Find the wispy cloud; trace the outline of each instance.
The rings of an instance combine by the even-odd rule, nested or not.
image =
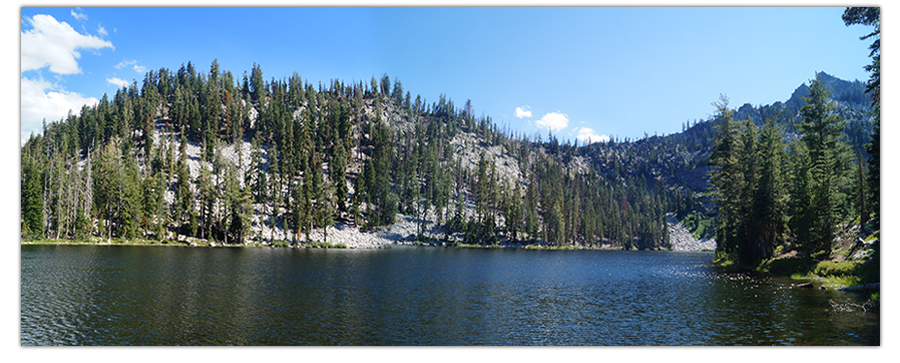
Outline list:
[[[98,23],[98,29],[97,31],[99,35],[104,37],[108,35],[108,33],[105,28],[101,26]]]
[[[117,86],[117,88],[121,88],[129,86],[129,82],[126,80],[115,77],[111,77],[113,78],[107,78],[106,81],[110,84]]]
[[[535,122],[536,126],[541,128],[545,128],[551,131],[555,132],[563,129],[568,126],[569,120],[567,115],[560,112],[551,112],[546,114],[540,119]]]
[[[121,62],[115,65],[114,68],[119,69],[123,68],[127,66],[134,65],[137,63],[137,60],[128,60],[126,59]]]
[[[124,59],[123,61],[115,65],[114,68],[119,69],[121,69],[125,67],[132,66],[133,70],[138,73],[142,74],[146,72],[147,68],[143,66],[136,64],[139,62],[136,60],[131,59],[133,60]]]
[[[21,67],[22,72],[41,69],[48,66],[50,71],[57,74],[65,75],[82,73],[77,61],[80,56],[79,49],[99,50],[105,48],[114,48],[112,43],[94,36],[81,34],[76,31],[66,22],[59,22],[50,15],[38,14],[28,20],[34,29],[21,32]]]
[[[75,9],[70,11],[71,16],[78,20],[82,21],[87,20],[87,15],[85,15],[80,7],[76,7]]]
[[[606,142],[610,139],[608,135],[598,135],[593,129],[586,127],[581,127],[578,131],[576,138],[581,141],[585,144],[589,144],[595,142]]]
[[[526,105],[527,106],[521,107],[517,107],[515,110],[515,116],[518,118],[528,118],[532,117],[532,112],[530,111],[530,107]]]

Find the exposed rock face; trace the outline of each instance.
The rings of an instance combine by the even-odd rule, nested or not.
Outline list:
[[[699,251],[707,249],[713,251],[716,247],[716,242],[712,239],[697,240],[672,214],[669,214],[667,220],[669,231],[670,242],[674,251]]]

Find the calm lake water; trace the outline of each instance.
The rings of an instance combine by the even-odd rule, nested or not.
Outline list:
[[[828,290],[784,288],[794,281],[715,272],[711,264],[712,253],[657,252],[492,250],[415,247],[396,247],[384,250],[321,250],[252,248],[199,248],[96,246],[21,246],[21,345],[880,345],[879,314],[868,312],[835,313],[828,301],[864,303],[869,295]]]

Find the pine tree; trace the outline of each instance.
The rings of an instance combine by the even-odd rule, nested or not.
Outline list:
[[[803,118],[797,129],[802,135],[800,139],[806,151],[806,158],[799,160],[803,173],[798,176],[809,180],[796,180],[795,189],[808,188],[807,194],[802,196],[803,216],[793,216],[804,221],[801,225],[809,230],[798,232],[798,241],[806,255],[813,256],[830,253],[831,245],[836,232],[835,228],[839,220],[840,202],[846,198],[841,197],[840,183],[846,172],[842,159],[846,159],[848,146],[841,141],[844,120],[831,112],[837,107],[832,103],[827,101],[830,94],[820,75],[809,85],[809,95],[803,99],[808,103],[801,108],[800,113]]]
[[[205,165],[201,165],[199,175],[197,181],[197,192],[193,199],[198,205],[198,214],[196,217],[192,216],[190,217],[198,219],[199,238],[204,239],[215,240],[212,234],[214,219],[213,211],[216,199],[215,190],[212,183],[212,177],[210,172]],[[189,224],[194,225],[193,220]],[[195,229],[191,225],[189,229]]]
[[[263,152],[258,134],[252,141],[250,173],[245,175],[245,183],[251,187],[253,197],[256,203],[263,203],[266,199],[267,180],[263,156]]]
[[[250,86],[251,98],[253,102],[258,102],[261,107],[265,98],[265,86],[263,77],[261,67],[255,63],[254,63],[252,68],[249,86]]]
[[[741,261],[747,265],[752,265],[758,262],[762,254],[759,250],[758,234],[759,230],[758,221],[752,218],[755,194],[758,188],[759,170],[758,129],[751,119],[746,119],[744,124],[737,154],[740,175],[742,179],[737,204],[737,214],[736,218],[737,228],[737,252]]]
[[[346,203],[347,197],[349,191],[347,186],[346,177],[346,171],[347,155],[343,143],[338,143],[336,149],[335,153],[329,166],[330,168],[329,177],[332,183],[334,199],[338,211],[342,213],[347,212],[347,207]]]
[[[390,95],[391,89],[391,82],[389,77],[386,73],[382,75],[381,82],[381,95],[385,96]]]
[[[293,241],[294,245],[299,244],[301,232],[304,230],[306,214],[308,210],[308,200],[305,196],[303,183],[301,178],[290,190],[291,205],[289,219],[289,223],[294,232]]]
[[[269,199],[263,202],[267,206],[271,204],[270,231],[269,241],[273,241],[277,227],[277,222],[280,209],[280,199],[282,191],[280,164],[278,149],[275,147],[270,147],[269,151],[270,153],[268,163],[268,173],[271,174],[271,178],[269,182],[269,189],[267,192]]]
[[[102,148],[98,162],[94,164],[94,194],[95,200],[94,204],[99,207],[98,213],[100,218],[100,223],[106,233],[106,239],[111,239],[114,226],[121,224],[116,220],[119,218],[118,207],[120,204],[120,189],[123,179],[121,175],[123,167],[121,160],[121,155],[118,145],[117,139],[114,139]]]
[[[384,123],[379,118],[376,122],[374,129],[372,155],[366,164],[364,172],[365,178],[365,191],[368,198],[370,210],[369,223],[373,226],[379,226],[393,223],[397,205],[396,197],[391,192],[391,161],[393,157],[393,144],[390,137],[390,131]]]
[[[488,230],[493,228],[488,227],[490,220],[489,216],[490,200],[490,176],[488,173],[488,162],[483,152],[479,158],[475,176],[475,180],[472,184],[472,188],[471,193],[475,199],[476,214],[475,215],[475,222],[478,227],[474,236],[466,237],[479,242],[484,242],[489,239]]]
[[[775,247],[783,240],[782,235],[784,229],[786,192],[784,188],[783,161],[785,157],[785,146],[783,141],[782,128],[777,125],[777,116],[767,119],[759,139],[759,157],[760,163],[758,186],[753,197],[752,211],[750,220],[754,222],[755,230],[750,236],[750,261],[757,262],[771,257]]]
[[[327,228],[334,225],[335,204],[334,181],[330,182],[323,182],[319,194],[316,199],[318,225],[323,229],[323,242],[327,242],[328,232]]]
[[[215,145],[217,141],[217,133],[222,115],[222,105],[219,93],[217,78],[215,72],[211,71],[209,83],[207,83],[203,94],[204,98],[202,121],[201,120],[203,147],[204,145],[203,155],[203,159],[207,161],[212,161],[215,157]],[[215,63],[213,63],[213,71],[217,68]]]
[[[48,195],[50,196],[50,218],[51,224],[55,231],[54,239],[58,239],[65,237],[64,232],[66,224],[66,198],[65,191],[67,186],[71,184],[71,178],[65,166],[62,155],[62,150],[64,150],[64,145],[58,145],[51,157],[50,162],[50,169],[53,176]]]
[[[192,211],[193,197],[191,190],[190,174],[187,164],[187,157],[186,150],[182,149],[181,154],[177,161],[175,174],[176,180],[175,196],[173,208],[173,216],[176,218],[179,225],[186,221],[186,217]],[[182,137],[182,146],[186,141]]]
[[[142,204],[144,208],[143,213],[142,228],[154,234],[157,239],[161,239],[165,238],[165,229],[167,217],[165,207],[166,204],[164,196],[165,187],[164,176],[159,172],[145,178],[143,182]]]
[[[842,18],[846,26],[857,24],[873,26],[875,30],[859,39],[864,40],[871,38],[875,39],[869,47],[872,60],[870,65],[865,66],[865,70],[871,73],[867,83],[866,92],[871,98],[873,111],[875,118],[873,127],[874,131],[866,150],[869,155],[867,175],[868,191],[868,208],[860,207],[862,211],[872,210],[876,219],[880,217],[880,7],[848,7],[843,14]],[[861,199],[860,204],[864,206],[867,202]],[[868,216],[864,215],[862,219],[864,224]]]
[[[21,232],[23,237],[33,238],[42,236],[43,226],[42,227],[43,215],[43,198],[41,186],[41,175],[39,165],[35,162],[34,158],[23,150],[21,154],[21,200],[22,228]]]
[[[233,200],[231,221],[231,224],[229,230],[233,237],[235,243],[243,243],[250,230],[251,225],[250,220],[253,209],[251,202],[251,195],[248,187],[240,188],[240,193],[237,200]]]
[[[140,223],[143,218],[143,213],[141,193],[141,176],[136,159],[129,153],[124,153],[122,163],[122,169],[119,181],[117,185],[119,201],[119,205],[117,213],[119,224],[117,235],[126,239],[135,239],[139,234]]]
[[[76,238],[81,237],[77,235],[90,235],[93,231],[92,221],[93,203],[93,185],[92,149],[88,149],[84,169],[83,191],[81,195],[78,216],[78,222],[79,226]]]
[[[507,184],[504,188],[504,190],[508,190],[512,189],[512,193],[504,193],[503,203],[504,216],[506,227],[512,242],[519,242],[518,233],[521,222],[521,193],[518,185],[511,187]]]
[[[717,110],[716,117],[718,121],[716,128],[718,132],[715,139],[715,146],[709,159],[709,164],[711,168],[709,172],[710,185],[716,210],[716,219],[717,227],[716,236],[718,257],[733,257],[738,247],[738,230],[740,223],[740,204],[739,197],[744,186],[739,163],[738,152],[741,148],[740,141],[737,137],[739,128],[733,118],[733,110],[728,108],[728,99],[723,95],[718,102],[713,104]]]
[[[245,220],[249,211],[248,202],[249,197],[245,198],[247,192],[247,188],[241,188],[235,165],[228,161],[223,162],[223,171],[224,187],[222,191],[224,201],[222,217],[223,220],[224,238],[225,243],[242,243],[246,223]],[[224,159],[219,152],[220,158]]]

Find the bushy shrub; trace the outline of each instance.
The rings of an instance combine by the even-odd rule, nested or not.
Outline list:
[[[813,272],[815,275],[822,276],[848,276],[855,275],[859,267],[859,263],[850,261],[835,262],[833,261],[822,261],[817,264]]]
[[[291,244],[287,241],[274,241],[270,243],[270,246],[275,247],[289,247],[290,245]]]
[[[705,238],[714,238],[714,229],[710,227],[712,222],[708,219],[705,219],[701,213],[696,211],[692,211],[684,218],[681,221],[683,225],[696,239],[701,240]]]
[[[319,242],[312,242],[308,244],[308,247],[323,248],[347,248],[347,245],[343,243],[320,242]]]
[[[764,261],[759,267],[759,271],[765,271],[779,275],[805,275],[814,269],[815,263],[812,259],[806,258],[787,258],[783,259],[776,259]]]

